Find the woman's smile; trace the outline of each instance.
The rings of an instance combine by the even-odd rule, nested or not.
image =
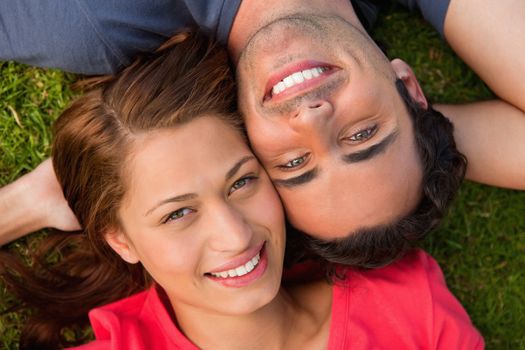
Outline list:
[[[209,278],[213,281],[222,284],[223,286],[240,288],[250,284],[257,280],[265,273],[268,263],[268,257],[265,249],[265,244],[263,244],[257,252],[256,255],[251,258],[245,263],[233,268],[226,270],[206,273],[205,276]]]

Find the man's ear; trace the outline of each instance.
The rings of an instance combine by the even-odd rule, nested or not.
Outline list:
[[[104,235],[104,237],[109,246],[125,261],[131,264],[135,264],[139,262],[139,260],[134,248],[126,234],[120,229],[114,229],[107,231]]]
[[[413,71],[409,65],[405,62],[399,59],[395,59],[391,61],[391,65],[398,79],[402,80],[408,90],[409,94],[412,98],[421,108],[426,109],[428,108],[428,103],[426,98],[417,80]]]

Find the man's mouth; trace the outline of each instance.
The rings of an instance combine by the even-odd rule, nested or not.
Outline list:
[[[316,67],[298,72],[294,72],[294,73],[286,77],[281,81],[272,87],[272,96],[275,96],[289,88],[302,83],[307,80],[318,77],[324,72],[329,69],[325,67]]]
[[[303,92],[318,86],[325,77],[335,71],[336,67],[326,64],[318,62],[306,61],[295,64],[291,67],[288,67],[272,75],[267,83],[265,94],[263,100],[265,102],[274,99],[280,99]]]

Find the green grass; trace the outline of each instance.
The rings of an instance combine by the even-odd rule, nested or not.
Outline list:
[[[525,349],[525,199],[525,192],[503,190],[470,183],[466,183],[462,188],[458,198],[443,226],[425,243],[425,247],[432,253],[442,266],[450,288],[467,309],[473,321],[485,337],[488,349]],[[68,86],[76,77],[53,70],[42,70],[12,63],[0,63],[0,185],[7,184],[33,168],[49,154],[51,138],[50,126],[73,95]],[[374,36],[388,47],[389,57],[400,57],[412,65],[425,91],[433,102],[462,102],[490,98],[491,94],[484,84],[458,59],[440,38],[438,34],[417,16],[395,6],[382,15]],[[23,314],[11,313],[0,317],[0,349],[15,349]],[[0,310],[4,310],[15,302],[0,285]],[[25,251],[26,239],[9,245],[14,249]]]
[[[14,180],[35,167],[49,155],[52,136],[50,127],[61,111],[67,104],[73,94],[68,87],[75,77],[56,70],[46,70],[29,67],[9,62],[2,62],[0,66],[0,187]],[[26,314],[22,313],[11,313],[0,317],[0,349],[16,349],[21,324]],[[7,293],[3,285],[0,285],[0,311],[5,310],[17,302]],[[13,243],[9,248],[22,252],[26,250],[25,241],[36,241],[32,236],[31,239],[23,239]]]
[[[449,287],[466,308],[474,323],[485,337],[488,349],[525,349],[525,192],[498,189],[471,183],[465,183],[441,228],[428,239],[424,246],[439,262],[445,274]],[[492,98],[492,94],[482,81],[457,57],[436,32],[417,15],[394,6],[392,10],[384,13],[374,33],[374,37],[386,47],[390,58],[400,57],[412,66],[427,96],[433,102],[456,103]]]
[[[12,181],[33,168],[48,155],[51,142],[50,126],[71,98],[72,94],[68,86],[73,77],[55,70],[45,70],[23,66],[10,62],[0,63],[0,186]]]

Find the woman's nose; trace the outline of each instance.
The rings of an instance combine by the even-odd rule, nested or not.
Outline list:
[[[226,202],[223,202],[215,206],[211,214],[213,217],[208,228],[212,231],[211,238],[211,243],[214,249],[221,251],[241,252],[245,250],[249,247],[252,240],[253,232],[251,227],[240,211],[238,209]]]

